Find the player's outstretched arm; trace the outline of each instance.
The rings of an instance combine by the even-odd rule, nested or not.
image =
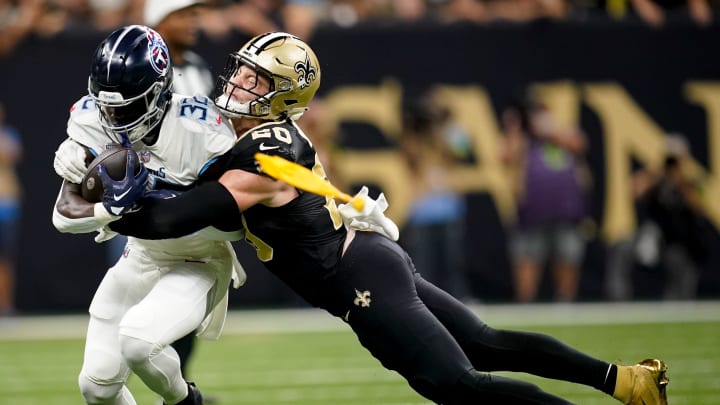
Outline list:
[[[181,237],[192,233],[209,226],[213,226],[223,231],[233,231],[241,228],[241,214],[232,196],[227,189],[217,182],[212,181],[199,186],[174,198],[166,199],[144,199],[140,210],[126,215],[111,224],[110,229],[121,234],[146,239],[164,239]]]
[[[261,203],[270,206],[284,205],[298,195],[295,189],[281,182],[242,170],[230,170],[222,175],[219,181],[207,182],[177,197],[169,199],[144,199],[140,211],[125,215],[121,219],[110,224],[110,229],[121,234],[146,239],[164,239],[184,236],[209,226],[228,232],[235,231],[242,228],[242,219],[241,212],[256,204]]]

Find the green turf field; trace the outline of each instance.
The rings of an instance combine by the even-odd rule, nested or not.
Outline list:
[[[225,335],[218,341],[200,341],[195,360],[192,365],[192,375],[204,393],[217,397],[221,404],[235,405],[312,404],[342,405],[429,404],[411,390],[397,375],[384,369],[360,347],[351,332],[330,330],[310,332],[247,333]],[[551,326],[534,323],[526,325],[501,325],[549,333],[594,356],[611,361],[633,362],[648,354],[666,359],[670,367],[669,405],[720,405],[720,322],[678,320],[671,323],[648,323],[594,324]],[[0,339],[0,405],[58,405],[83,403],[76,387],[76,377],[82,357],[82,340],[78,338],[44,339]],[[544,389],[582,405],[618,404],[614,400],[590,388],[519,374],[513,375],[536,383]],[[155,399],[134,376],[130,382],[139,404],[157,404]]]

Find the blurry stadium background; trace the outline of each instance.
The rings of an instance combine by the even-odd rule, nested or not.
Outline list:
[[[298,6],[296,1],[212,1],[216,11],[246,13],[251,6],[281,28],[296,27],[314,48],[324,69],[319,97],[326,102],[324,125],[333,136],[333,181],[350,192],[365,184],[388,195],[391,217],[403,226],[409,207],[408,175],[398,151],[403,106],[432,87],[437,88],[455,120],[470,134],[469,158],[453,170],[454,185],[469,205],[463,244],[468,255],[463,270],[473,305],[492,324],[547,331],[599,357],[632,363],[641,352],[666,358],[671,366],[671,404],[720,404],[718,337],[720,333],[720,237],[720,37],[717,3],[710,1],[710,20],[688,15],[687,9],[668,11],[662,24],[645,21],[634,2],[543,2],[561,5],[560,12],[539,11],[541,1],[419,1],[428,9],[418,17],[403,15],[396,1],[322,1],[304,2],[320,7],[333,5],[332,13],[316,20],[312,29],[278,19],[283,7]],[[52,169],[53,152],[64,137],[69,106],[85,93],[91,52],[114,24],[137,21],[137,0],[116,3],[129,7],[119,19],[109,1],[103,15],[91,7],[103,2],[50,0],[0,1],[0,101],[4,104],[8,123],[21,132],[26,153],[18,169],[23,189],[23,207],[16,272],[16,316],[0,320],[0,403],[13,405],[68,404],[79,401],[74,378],[80,365],[85,311],[107,265],[107,248],[94,243],[91,235],[63,235],[55,231],[49,218],[60,182]],[[228,336],[217,343],[203,344],[192,371],[209,391],[238,404],[310,403],[423,404],[402,382],[366,355],[341,323],[310,310],[260,266],[248,246],[236,244],[249,276],[247,286],[231,293],[231,307],[257,311],[231,313]],[[562,124],[581,126],[589,141],[588,163],[592,173],[591,220],[585,234],[588,242],[576,305],[507,306],[513,298],[505,225],[512,220],[514,206],[510,182],[498,158],[502,108],[528,87],[537,89]],[[662,302],[663,269],[635,262],[631,279],[635,291],[628,303],[599,305],[609,300],[605,287],[609,248],[635,235],[640,220],[630,190],[631,173],[641,167],[658,167],[663,160],[663,136],[667,133],[682,133],[688,140],[698,176],[703,179],[703,204],[708,213],[705,236],[709,254],[702,267],[696,302]],[[197,50],[218,74],[228,52],[241,46],[254,32],[237,21],[213,28],[211,14]],[[593,391],[554,382],[540,384],[583,404],[613,403]],[[40,7],[42,15],[11,44],[15,18],[22,17],[24,8]],[[449,18],[439,10],[456,3],[480,4],[485,10]],[[543,280],[539,301],[552,301],[550,281]],[[367,9],[380,6],[396,11],[374,15]],[[292,309],[288,312],[262,312],[267,309]]]
[[[364,183],[385,192],[390,202],[389,215],[402,226],[409,205],[409,176],[396,147],[402,123],[402,105],[433,86],[441,86],[452,113],[471,135],[471,159],[453,172],[455,184],[468,201],[465,273],[474,296],[485,303],[512,300],[511,275],[504,224],[512,215],[511,183],[499,160],[500,110],[528,85],[540,87],[564,123],[577,123],[587,134],[589,145],[588,163],[593,176],[591,210],[594,226],[587,232],[588,250],[583,265],[579,299],[583,301],[605,300],[604,283],[607,248],[634,233],[638,223],[629,184],[632,169],[642,165],[657,165],[663,160],[662,137],[667,132],[681,132],[688,138],[694,158],[704,178],[706,207],[711,214],[710,255],[702,272],[698,297],[720,298],[720,241],[715,230],[720,220],[720,53],[717,49],[720,25],[699,28],[689,21],[669,23],[661,29],[653,29],[640,22],[602,19],[583,21],[533,21],[522,24],[398,24],[390,26],[366,23],[346,29],[319,25],[309,39],[324,66],[320,97],[326,101],[326,122],[335,132],[332,181],[351,192]],[[76,28],[48,37],[30,35],[1,60],[0,98],[6,106],[8,122],[20,130],[27,150],[18,170],[24,190],[17,269],[16,308],[21,312],[84,311],[106,267],[106,248],[93,242],[93,235],[60,235],[49,220],[60,182],[52,169],[53,153],[64,135],[69,106],[86,92],[90,55],[106,32]],[[233,293],[233,306],[299,305],[293,295],[258,266],[252,252],[242,244],[238,246],[251,280],[248,287]],[[224,67],[225,56],[248,38],[239,31],[217,39],[204,38],[197,49],[216,72]],[[664,276],[656,269],[639,266],[634,273],[635,299],[660,299]]]

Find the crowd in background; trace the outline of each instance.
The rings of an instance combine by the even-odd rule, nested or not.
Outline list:
[[[283,30],[309,40],[317,27],[325,23],[347,28],[368,21],[380,23],[427,23],[448,24],[458,22],[486,24],[502,21],[523,22],[542,19],[584,20],[596,16],[617,19],[635,18],[658,28],[671,19],[689,18],[701,27],[711,24],[720,7],[720,0],[208,0],[206,9],[202,16],[202,29],[209,37],[219,38],[236,31],[252,35],[275,30]],[[144,0],[0,0],[0,56],[8,53],[28,35],[49,36],[71,29],[93,29],[105,31],[124,24],[141,23]]]

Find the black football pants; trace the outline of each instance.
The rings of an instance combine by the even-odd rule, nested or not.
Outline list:
[[[569,404],[569,402],[545,392],[529,383],[488,374],[487,371],[516,371],[598,387],[602,387],[609,363],[594,359],[567,346],[552,337],[540,334],[492,329],[461,303],[417,274],[409,257],[399,245],[380,235],[368,232],[357,232],[355,239],[346,252],[335,276],[326,280],[334,291],[342,291],[356,298],[343,309],[335,308],[334,313],[342,312],[363,346],[387,368],[399,372],[418,393],[439,404]]]

